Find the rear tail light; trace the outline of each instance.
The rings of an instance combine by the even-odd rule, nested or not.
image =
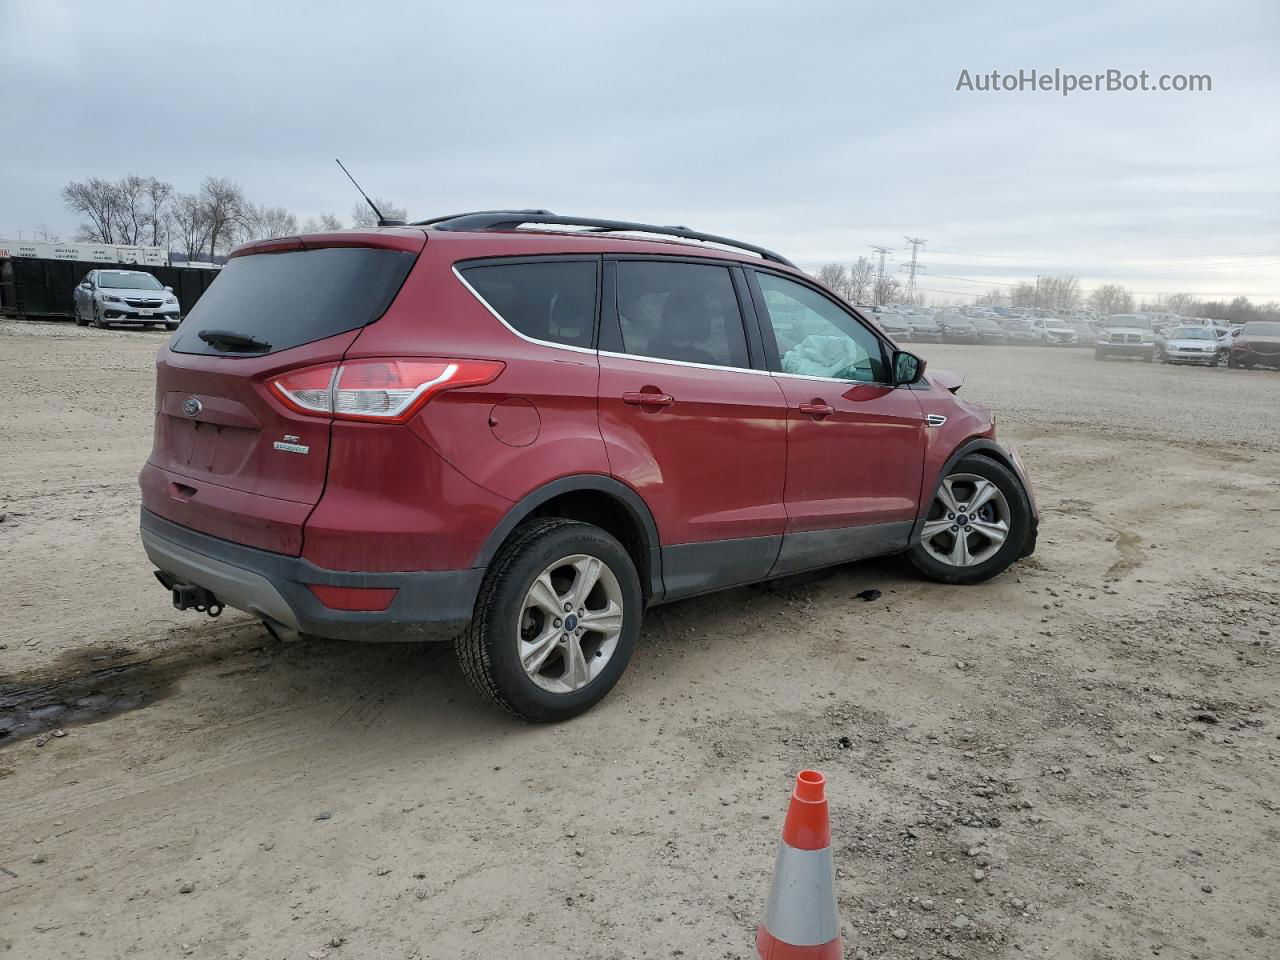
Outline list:
[[[338,364],[326,364],[290,371],[268,380],[268,385],[287,406],[301,413],[329,415],[341,419],[396,423],[408,422],[432,397],[447,390],[491,383],[506,366],[501,362],[486,360],[376,358],[353,360]]]
[[[313,584],[307,584],[310,590],[324,606],[331,609],[361,612],[378,612],[387,610],[398,592],[398,588],[343,587]]]

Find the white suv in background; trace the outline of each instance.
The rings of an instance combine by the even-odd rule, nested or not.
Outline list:
[[[168,330],[176,330],[181,320],[180,304],[172,289],[161,284],[153,274],[142,271],[100,269],[90,271],[74,291],[73,300],[74,317],[78,325],[84,326],[92,322],[96,327],[107,328],[113,323],[122,322],[159,325],[163,323]]]

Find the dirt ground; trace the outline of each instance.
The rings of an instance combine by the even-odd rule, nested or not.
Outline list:
[[[590,714],[562,726],[533,727],[491,711],[468,691],[448,648],[274,640],[238,613],[215,620],[173,610],[138,545],[136,472],[149,450],[155,334],[0,321],[0,930],[0,954],[20,958],[750,958],[792,776],[807,765],[827,773],[847,957],[1260,958],[1280,956],[1280,656],[1280,373],[1094,361],[1089,350],[925,346],[931,364],[968,372],[962,395],[996,407],[1000,431],[1028,461],[1044,516],[1039,552],[987,585],[961,589],[918,581],[899,561],[877,561],[653,610],[631,667],[614,693]]]

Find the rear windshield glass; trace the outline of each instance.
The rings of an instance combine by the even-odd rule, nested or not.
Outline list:
[[[193,308],[170,343],[174,352],[232,356],[261,356],[329,337],[367,325],[383,314],[394,298],[416,258],[414,253],[370,248],[331,248],[233,257]],[[199,338],[201,331],[226,331],[270,345],[268,349],[229,351]]]

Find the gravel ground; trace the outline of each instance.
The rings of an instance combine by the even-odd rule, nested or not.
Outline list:
[[[446,647],[275,642],[234,612],[214,621],[172,610],[137,545],[135,475],[149,448],[152,356],[163,335],[0,321],[0,731],[0,877],[0,952],[26,960],[111,957],[486,958],[749,958],[794,771],[814,765],[828,775],[847,957],[1258,958],[1280,955],[1276,845],[1280,838],[1280,725],[1276,718],[1280,485],[1279,372],[1171,368],[1128,361],[1095,362],[1089,350],[922,346],[932,365],[968,372],[964,395],[996,406],[1001,434],[1024,454],[1045,516],[1039,552],[990,583],[966,589],[921,582],[896,560],[871,562],[655,609],[619,688],[591,714],[559,727],[531,727],[486,709],[469,693]]]

